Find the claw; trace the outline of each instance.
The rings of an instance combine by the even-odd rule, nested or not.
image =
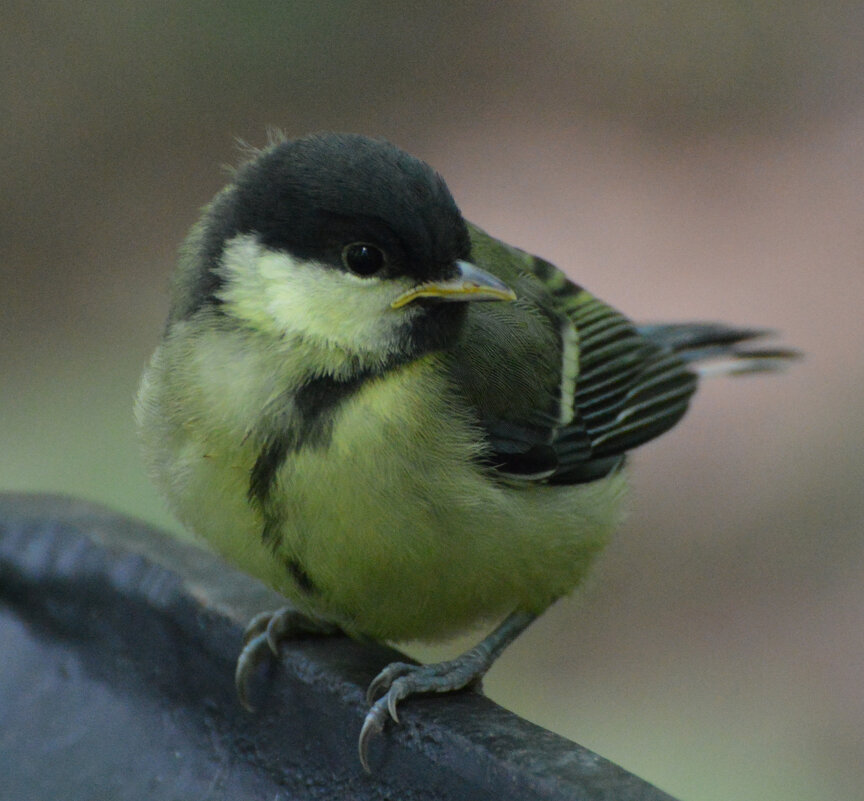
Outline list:
[[[365,718],[360,734],[358,742],[358,754],[362,766],[367,773],[371,773],[368,757],[369,745],[374,736],[380,733],[383,729],[386,716],[384,699],[379,699],[369,710]]]
[[[371,772],[368,759],[369,744],[374,736],[382,731],[389,715],[395,723],[399,724],[398,703],[412,695],[433,692],[448,692],[477,685],[502,650],[526,628],[535,617],[533,613],[519,611],[513,613],[477,646],[454,660],[428,665],[412,665],[400,662],[393,663],[384,668],[373,680],[367,689],[366,700],[370,707],[365,718],[358,742],[358,751],[361,764],[366,772]],[[382,690],[386,691],[383,696],[374,701],[376,695]]]
[[[375,677],[368,687],[366,695],[366,703],[371,704],[375,699],[379,691],[389,689],[395,680],[410,673],[415,666],[400,662],[396,662],[388,665]]]
[[[378,695],[379,691],[385,688],[386,684],[386,679],[382,672],[368,686],[365,698],[366,703],[370,705],[374,702]]]
[[[267,633],[261,632],[247,640],[238,658],[235,671],[235,687],[241,704],[248,712],[254,712],[255,708],[249,699],[249,685],[251,677],[255,670],[262,662],[267,650]]]
[[[370,692],[379,689],[384,685],[388,685],[387,692],[372,705],[366,715],[358,743],[358,747],[361,764],[367,772],[371,772],[368,762],[368,752],[369,744],[375,735],[383,730],[388,714],[396,724],[400,723],[397,708],[398,703],[411,693],[411,685],[401,679],[413,671],[422,668],[422,666],[414,666],[403,663],[393,663],[383,670],[370,686]]]
[[[244,646],[257,635],[266,630],[275,613],[272,612],[263,612],[256,615],[252,618],[244,631],[243,641]]]
[[[286,607],[274,612],[263,612],[254,616],[244,631],[243,646],[237,660],[235,672],[235,685],[240,703],[248,712],[254,712],[255,708],[249,697],[250,683],[256,668],[267,658],[279,657],[279,646],[282,641],[298,634],[331,634],[339,631],[337,626],[315,618],[308,617],[291,607]]]
[[[397,711],[397,707],[398,701],[402,699],[401,696],[396,687],[391,687],[386,696],[388,710],[391,717],[396,724],[400,723]]]
[[[271,652],[277,659],[279,655],[279,642],[285,635],[285,630],[286,626],[284,625],[285,615],[273,615],[268,622],[266,629],[266,640]]]

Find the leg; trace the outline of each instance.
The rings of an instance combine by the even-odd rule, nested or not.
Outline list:
[[[370,772],[368,761],[369,744],[374,735],[382,730],[388,715],[398,724],[397,706],[400,701],[411,695],[430,692],[445,692],[457,690],[481,679],[501,653],[537,617],[533,613],[518,611],[508,616],[498,627],[475,647],[453,660],[429,665],[390,664],[372,681],[367,693],[367,700],[370,704],[379,691],[385,691],[384,695],[372,704],[365,719],[358,742],[360,760],[366,771]]]
[[[235,673],[235,684],[240,702],[248,711],[255,711],[249,699],[249,683],[254,671],[265,659],[279,656],[279,643],[284,640],[307,634],[318,634],[327,635],[339,633],[339,626],[303,614],[292,607],[285,607],[274,612],[264,612],[257,615],[250,621],[244,633],[244,645],[238,658]]]

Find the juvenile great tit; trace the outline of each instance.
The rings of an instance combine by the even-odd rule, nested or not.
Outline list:
[[[322,134],[273,143],[250,158],[205,209],[181,249],[164,336],[143,376],[135,410],[148,469],[179,520],[228,560],[289,598],[291,606],[251,621],[235,677],[242,702],[249,707],[247,685],[254,667],[284,639],[299,632],[337,632],[384,641],[439,640],[492,620],[504,621],[476,647],[452,661],[426,665],[391,664],[372,681],[358,746],[364,768],[370,739],[410,694],[456,690],[479,680],[506,646],[548,606],[577,587],[620,519],[625,492],[625,453],[671,429],[685,412],[702,370],[732,373],[776,369],[793,353],[741,345],[765,332],[713,324],[637,325],[575,284],[550,263],[497,240],[463,218],[443,179],[426,164],[385,141],[347,134]]]

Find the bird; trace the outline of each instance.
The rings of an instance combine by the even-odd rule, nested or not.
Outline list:
[[[463,217],[443,178],[430,165],[383,139],[329,131],[295,138],[277,136],[246,159],[207,206],[181,246],[162,339],[143,373],[134,411],[147,470],[179,521],[224,558],[286,597],[286,608],[254,617],[246,632],[235,675],[240,701],[251,710],[248,686],[256,667],[290,637],[311,632],[390,642],[443,640],[481,626],[496,626],[478,645],[452,660],[423,665],[395,662],[371,682],[357,751],[368,772],[370,743],[409,696],[476,686],[501,652],[547,608],[579,586],[621,519],[626,506],[628,453],[678,424],[702,376],[779,370],[796,351],[752,345],[769,331],[711,323],[636,324],[542,259],[496,239]]]

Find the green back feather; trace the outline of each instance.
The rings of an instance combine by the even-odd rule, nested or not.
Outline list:
[[[685,412],[698,378],[673,350],[643,335],[627,318],[576,285],[550,263],[500,242],[472,225],[472,259],[482,268],[493,272],[511,285],[519,299],[511,304],[474,304],[459,348],[454,353],[452,374],[474,407],[478,409],[492,449],[491,464],[506,475],[560,483],[581,483],[606,475],[619,464],[624,453],[673,427]],[[567,388],[568,333],[578,346],[571,355],[576,361],[575,387]],[[571,414],[562,413],[562,405],[569,405]]]

